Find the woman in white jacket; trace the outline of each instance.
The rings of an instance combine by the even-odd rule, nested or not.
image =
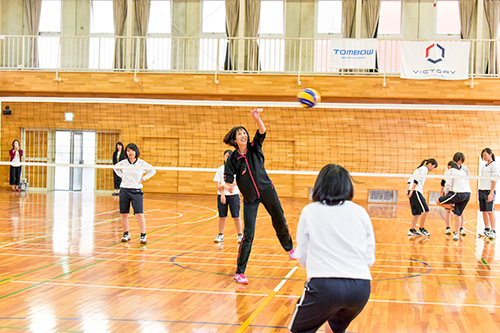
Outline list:
[[[370,267],[375,261],[375,241],[373,227],[369,216],[365,209],[351,201],[354,194],[352,182],[348,171],[339,165],[328,164],[320,172],[313,190],[313,203],[308,205],[302,210],[297,231],[297,247],[295,253],[300,264],[306,268],[307,278],[303,295],[298,302],[289,327],[292,332],[315,332],[326,322],[335,333],[344,332],[350,323],[361,311],[369,299],[371,280]]]

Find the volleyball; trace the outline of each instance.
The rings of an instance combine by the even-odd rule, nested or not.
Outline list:
[[[307,108],[311,108],[321,101],[321,98],[318,92],[314,89],[310,88],[307,88],[302,90],[298,93],[297,98],[298,102],[304,107]]]

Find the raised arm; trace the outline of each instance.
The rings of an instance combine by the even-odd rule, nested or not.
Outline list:
[[[259,131],[260,134],[264,134],[266,132],[266,128],[261,118],[260,117],[260,113],[264,111],[263,110],[262,108],[255,108],[251,110],[251,114],[252,116],[255,120],[257,124]]]

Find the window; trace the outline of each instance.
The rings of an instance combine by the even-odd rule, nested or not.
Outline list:
[[[379,22],[378,32],[378,36],[383,35],[401,35],[402,7],[401,0],[382,0],[381,3]]]
[[[59,46],[61,30],[61,0],[42,0],[39,27],[40,37],[38,38],[39,56],[39,67],[45,69],[50,69],[59,68],[60,64]]]
[[[114,66],[114,40],[115,42],[114,31],[113,6],[112,0],[93,0],[91,4],[91,11],[90,16],[91,20],[90,33],[91,35],[89,49],[89,69],[112,69]]]
[[[224,67],[225,52],[227,43],[225,22],[226,18],[225,11],[225,0],[203,0],[202,5],[202,20],[201,25],[202,35],[199,44],[199,63],[198,65],[200,70],[213,70],[217,69],[222,70]]]
[[[285,67],[284,59],[285,61],[285,39],[280,37],[284,37],[284,0],[262,0],[261,5],[259,27],[259,60],[262,71],[275,72],[279,72],[284,71]]]
[[[458,0],[438,0],[436,7],[436,35],[449,35],[460,36],[461,32],[460,23],[459,4]]]
[[[336,34],[340,35],[342,32],[342,0],[317,0],[317,25],[316,30],[318,34]]]
[[[151,3],[148,29],[147,48],[147,59],[148,69],[157,70],[168,70],[172,68],[172,41],[170,37],[171,35],[171,0],[152,0]]]

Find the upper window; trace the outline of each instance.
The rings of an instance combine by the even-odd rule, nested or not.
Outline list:
[[[113,4],[112,0],[98,0],[100,1],[93,0],[91,6],[92,4],[91,13],[91,25],[90,32],[93,34],[114,34]]]
[[[262,0],[261,3],[260,17],[259,30],[259,34],[284,34],[284,0]]]
[[[342,0],[317,0],[317,34],[342,34]]]
[[[61,31],[61,0],[43,0],[41,4],[41,11],[40,16],[39,31],[43,33],[44,32],[55,33],[53,32],[60,33]]]
[[[203,0],[202,7],[202,33],[226,33],[225,20],[225,0]]]
[[[401,0],[382,0],[381,3],[378,32],[378,35],[401,35],[401,29],[402,7]]]
[[[459,2],[458,0],[438,0],[436,7],[436,35],[460,35],[461,31],[460,25]]]
[[[152,0],[151,2],[149,22],[148,29],[148,34],[171,34],[171,0]]]

